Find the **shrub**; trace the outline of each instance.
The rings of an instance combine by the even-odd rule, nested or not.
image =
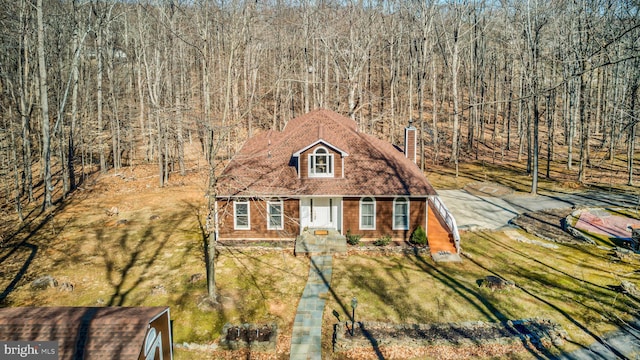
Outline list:
[[[384,246],[388,245],[391,241],[391,236],[389,235],[385,235],[382,237],[377,239],[372,243],[376,246]]]
[[[411,236],[410,242],[417,245],[426,245],[427,243],[427,238],[425,230],[420,226],[418,226],[414,231]]]
[[[359,244],[360,240],[362,237],[362,235],[358,234],[353,234],[349,231],[351,230],[347,230],[346,236],[346,240],[349,245],[354,245],[354,246]]]

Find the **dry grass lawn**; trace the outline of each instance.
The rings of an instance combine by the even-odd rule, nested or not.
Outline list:
[[[622,320],[630,320],[638,307],[638,300],[618,293],[611,288],[624,280],[640,283],[640,275],[636,270],[640,263],[637,258],[623,262],[612,262],[606,251],[593,246],[572,246],[560,245],[560,249],[552,250],[537,245],[518,242],[510,239],[501,232],[464,233],[463,240],[465,256],[463,263],[435,264],[429,257],[415,256],[355,256],[335,258],[332,282],[332,295],[325,310],[323,336],[326,351],[330,349],[332,326],[336,321],[333,311],[337,311],[342,321],[349,319],[351,312],[351,299],[355,296],[358,300],[356,321],[375,321],[395,323],[417,323],[483,321],[493,322],[536,317],[549,318],[559,323],[570,333],[571,341],[552,352],[569,351],[596,341],[594,337],[615,330]],[[516,283],[514,289],[493,291],[478,285],[478,281],[488,275],[496,275]]]
[[[288,351],[289,337],[297,304],[305,284],[309,266],[308,259],[294,257],[291,251],[254,251],[221,249],[216,264],[216,275],[219,305],[213,308],[203,305],[207,293],[206,280],[190,282],[192,274],[205,275],[203,225],[207,213],[205,197],[206,172],[193,172],[184,177],[174,175],[166,188],[159,189],[154,181],[154,167],[148,167],[114,176],[111,172],[89,182],[49,216],[40,216],[9,233],[0,249],[0,289],[3,293],[2,306],[169,306],[174,324],[174,342],[209,344],[217,340],[225,323],[277,323],[282,332],[278,342],[283,344],[281,351]],[[58,281],[73,284],[74,292],[66,292],[55,288],[39,291],[30,290],[31,281],[44,275],[51,275]],[[178,349],[176,359],[223,358],[225,353],[200,354]],[[107,210],[117,207],[118,215],[107,216]]]

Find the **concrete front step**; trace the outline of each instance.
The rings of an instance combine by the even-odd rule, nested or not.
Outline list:
[[[346,238],[334,229],[311,229],[304,232],[296,238],[295,253],[298,254],[315,255],[339,253],[345,253],[347,249]]]
[[[433,252],[431,253],[432,259],[436,262],[462,262],[462,259],[459,254],[445,251],[440,251],[438,252]]]

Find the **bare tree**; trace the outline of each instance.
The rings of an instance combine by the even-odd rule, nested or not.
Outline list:
[[[451,77],[451,87],[453,103],[453,118],[451,138],[452,140],[451,160],[454,164],[456,177],[458,176],[459,156],[459,152],[460,148],[459,141],[460,115],[461,111],[461,95],[459,91],[459,80],[458,80],[460,65],[460,50],[463,32],[463,18],[464,4],[452,3],[450,6],[454,16],[451,20],[450,29],[451,33],[447,35],[443,33],[446,50],[444,49],[442,54]],[[446,29],[447,27],[443,17],[441,17],[441,26]]]
[[[542,29],[548,21],[541,4],[534,0],[529,0],[524,14],[525,18],[524,36],[528,51],[527,72],[529,79],[529,89],[531,93],[531,98],[533,122],[533,138],[532,179],[531,194],[536,195],[538,191],[539,155],[539,132],[540,112],[539,108],[540,88],[539,72],[540,52]]]
[[[43,211],[52,206],[52,194],[53,190],[51,168],[51,138],[49,114],[48,97],[47,68],[47,64],[45,60],[45,48],[44,20],[42,0],[37,0],[36,6],[37,18],[37,26],[38,42],[37,46],[38,52],[39,81],[40,95],[40,103],[42,122],[42,144],[43,176],[44,192]]]

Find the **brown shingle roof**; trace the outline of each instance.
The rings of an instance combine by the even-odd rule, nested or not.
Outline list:
[[[321,109],[306,114],[291,120],[282,132],[271,131],[255,136],[247,141],[240,151],[231,161],[218,181],[218,196],[292,196],[317,195],[356,196],[361,195],[403,195],[416,196],[436,194],[418,167],[394,146],[373,136],[358,132],[355,121],[329,110]],[[319,140],[349,154],[345,159],[344,178],[299,178],[292,154]]]
[[[154,317],[166,311],[167,307],[108,307],[104,308],[92,307],[18,307],[14,308],[0,308],[0,341],[59,341],[59,360],[76,359],[137,359],[140,353],[149,323]]]

